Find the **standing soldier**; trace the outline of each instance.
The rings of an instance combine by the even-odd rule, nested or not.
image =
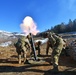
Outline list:
[[[51,44],[52,46],[53,51],[52,54],[52,58],[53,66],[53,70],[51,71],[57,72],[58,70],[58,64],[60,55],[64,44],[63,39],[59,36],[51,33],[50,32],[48,36],[49,42],[53,43]]]
[[[16,44],[14,44],[16,48],[16,53],[17,51],[18,55],[19,64],[21,64],[21,53],[23,53],[24,63],[25,63],[27,59],[26,60],[26,56],[27,50],[30,50],[30,44],[28,38],[29,37],[21,36],[23,37],[19,38]]]

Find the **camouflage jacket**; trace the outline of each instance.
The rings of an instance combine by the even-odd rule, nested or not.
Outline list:
[[[17,42],[17,43],[14,44],[16,48],[17,47],[21,48],[24,47],[30,47],[30,44],[28,38],[27,38],[23,36],[24,37],[19,38]]]
[[[59,49],[63,48],[64,42],[62,38],[56,35],[53,35],[50,37],[49,38],[50,43],[51,41],[52,47],[57,47]]]

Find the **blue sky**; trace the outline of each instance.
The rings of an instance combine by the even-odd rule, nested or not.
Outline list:
[[[62,22],[68,23],[69,19],[73,20],[76,19],[76,0],[0,0],[0,30],[3,30],[13,32],[22,32],[21,27],[20,29],[20,25],[25,17],[28,16],[32,17],[34,21],[35,21],[37,25],[37,29],[41,31],[45,31],[45,30],[50,28]]]

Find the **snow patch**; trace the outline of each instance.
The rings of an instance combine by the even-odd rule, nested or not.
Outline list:
[[[11,44],[13,43],[10,41],[2,43],[0,45],[2,47],[6,47],[10,45]]]

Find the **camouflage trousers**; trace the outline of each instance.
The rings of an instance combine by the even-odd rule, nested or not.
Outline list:
[[[52,59],[53,67],[59,66],[58,65],[59,59],[62,49],[60,49],[54,48],[53,52],[52,53]]]
[[[52,44],[48,41],[47,43],[46,50],[46,54],[47,56],[49,52],[49,48],[52,48]]]
[[[18,55],[18,63],[21,64],[22,60],[22,56],[23,58],[24,64],[26,61],[27,56],[26,58],[27,50],[27,48],[25,47],[22,48],[16,48],[16,51]]]

